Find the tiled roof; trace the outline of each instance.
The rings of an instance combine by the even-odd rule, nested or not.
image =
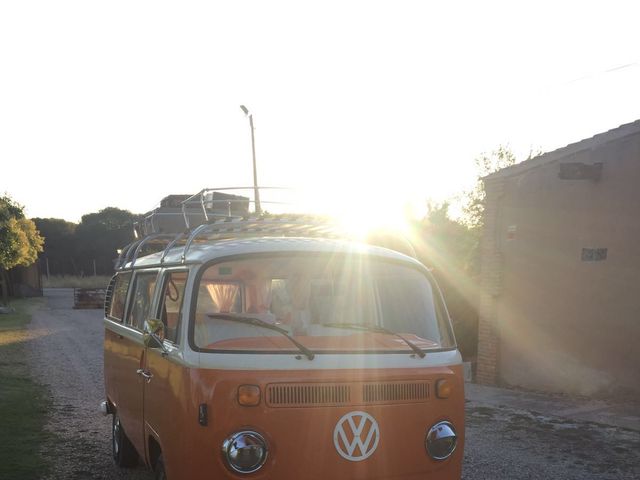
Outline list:
[[[592,149],[600,145],[632,135],[640,133],[640,120],[637,120],[591,137],[543,154],[533,158],[502,169],[483,178],[488,179],[496,178],[518,174],[522,172],[551,162],[556,161],[581,151]]]

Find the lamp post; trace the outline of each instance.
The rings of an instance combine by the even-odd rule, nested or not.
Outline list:
[[[252,147],[253,169],[254,190],[255,212],[258,216],[262,213],[261,208],[259,192],[257,176],[256,159],[255,142],[254,129],[253,116],[251,112],[249,111],[245,105],[240,105],[240,108],[249,119],[251,134]]]

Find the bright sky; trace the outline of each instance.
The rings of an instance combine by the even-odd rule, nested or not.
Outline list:
[[[387,215],[400,215],[406,202],[419,206],[456,195],[474,182],[473,157],[506,142],[521,156],[533,146],[550,150],[640,118],[639,2],[483,1],[291,1],[166,2],[160,1],[25,1],[0,2],[0,189],[27,207],[28,216],[59,217],[77,222],[82,214],[113,206],[144,213],[168,193],[193,193],[204,187],[251,185],[252,179],[249,125],[238,105],[245,104],[254,112],[259,179],[262,185],[297,187],[315,199],[314,209],[338,212],[379,210]]]

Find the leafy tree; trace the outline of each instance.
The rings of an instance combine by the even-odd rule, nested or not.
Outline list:
[[[107,207],[97,212],[83,215],[79,227],[81,231],[83,228],[98,227],[102,228],[107,231],[126,229],[132,228],[132,223],[139,217],[127,210],[123,210],[115,207]]]
[[[510,150],[509,146],[500,145],[497,149],[489,153],[481,153],[475,160],[476,169],[478,178],[475,187],[471,191],[466,194],[467,200],[463,208],[465,215],[465,222],[472,228],[482,229],[486,197],[486,193],[483,178],[497,171],[515,164],[516,160],[514,153]]]
[[[472,227],[482,227],[486,196],[485,188],[483,178],[505,168],[515,165],[518,161],[515,155],[508,145],[500,145],[496,149],[489,153],[483,152],[475,159],[477,178],[476,186],[471,191],[466,193],[466,202],[464,206],[465,219],[465,223]],[[543,154],[541,148],[531,148],[525,161]]]
[[[465,272],[469,272],[470,252],[473,246],[473,237],[470,231],[470,227],[463,222],[450,218],[449,211],[450,205],[448,201],[440,204],[429,204],[427,214],[421,222],[421,230],[424,237],[428,238],[432,246],[442,252],[446,252],[449,258],[449,263],[456,268]]]
[[[486,203],[485,177],[502,169],[517,164],[518,160],[508,145],[500,145],[497,149],[489,153],[482,153],[475,160],[477,175],[477,182],[472,191],[465,193],[466,199],[463,209],[465,216],[463,221],[471,230],[473,241],[468,255],[469,263],[469,273],[475,278],[480,274],[480,246],[484,223],[484,214]],[[539,148],[530,150],[526,160],[539,156],[542,152]]]
[[[41,252],[44,240],[40,235],[33,221],[25,218],[23,207],[14,201],[8,196],[1,196],[0,201],[0,283],[2,288],[4,305],[8,304],[8,289],[9,285],[8,270],[17,266],[29,266],[37,260],[38,253]]]
[[[45,237],[43,256],[46,257],[52,272],[56,274],[77,274],[78,270],[76,264],[76,255],[77,251],[75,237],[76,224],[62,219],[54,218],[34,218],[33,220],[38,230]]]
[[[80,261],[81,267],[80,273],[92,273],[92,263],[95,259],[97,269],[100,273],[111,274],[113,270],[113,263],[117,255],[116,250],[133,241],[133,223],[139,219],[139,215],[132,214],[131,212],[113,207],[108,207],[97,212],[84,215],[76,229],[75,234],[77,249],[77,257]]]
[[[478,318],[475,306],[477,297],[477,293],[470,275],[470,258],[475,240],[470,227],[462,222],[452,219],[449,215],[449,202],[429,205],[427,215],[413,226],[419,239],[416,250],[421,261],[430,267],[442,290],[452,321],[458,345],[465,359],[474,358],[477,350],[477,330]]]
[[[508,146],[499,146],[495,151],[480,154],[475,160],[477,175],[476,187],[465,194],[466,199],[463,206],[464,217],[459,220],[452,219],[449,214],[449,203],[430,205],[426,216],[415,225],[417,237],[421,239],[418,254],[423,263],[433,267],[433,272],[443,291],[452,319],[459,346],[465,358],[475,357],[477,347],[478,303],[479,296],[478,281],[480,270],[480,244],[484,222],[484,214],[486,202],[486,193],[483,178],[501,169],[514,165],[518,160]],[[540,153],[531,151],[528,159]]]

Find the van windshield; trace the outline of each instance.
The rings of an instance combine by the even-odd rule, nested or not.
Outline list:
[[[198,288],[196,309],[192,319],[192,341],[199,350],[220,352],[232,351],[259,352],[292,351],[292,341],[276,329],[265,328],[264,323],[275,326],[315,353],[342,352],[408,352],[438,348],[451,348],[455,346],[449,322],[439,306],[433,286],[424,273],[410,265],[367,256],[325,254],[321,255],[259,257],[214,264],[203,271]],[[260,322],[234,321],[234,315],[240,319],[253,318]]]

